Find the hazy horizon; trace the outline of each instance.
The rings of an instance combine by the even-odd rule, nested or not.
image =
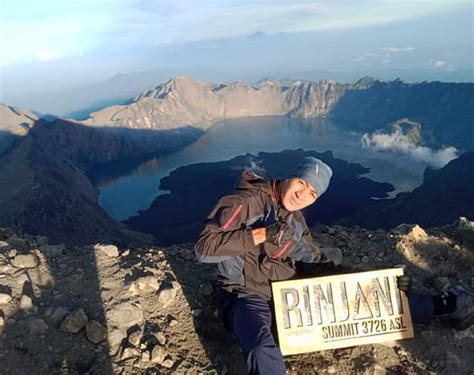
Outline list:
[[[141,0],[121,0],[99,3],[88,0],[77,0],[66,3],[55,0],[38,2],[6,0],[1,5],[0,39],[3,47],[0,59],[0,101],[9,105],[24,106],[33,110],[62,114],[86,107],[86,94],[91,96],[89,105],[132,97],[147,87],[154,86],[176,75],[187,75],[193,79],[220,82],[242,80],[253,82],[266,77],[315,80],[330,79],[341,82],[353,82],[365,75],[383,79],[400,78],[411,82],[427,80],[473,82],[472,1],[364,1],[358,2],[330,1],[205,1],[196,5],[189,1]],[[120,80],[131,89],[106,95],[107,86],[112,80],[116,91]]]

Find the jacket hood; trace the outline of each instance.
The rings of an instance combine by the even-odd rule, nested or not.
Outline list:
[[[240,190],[254,189],[263,191],[268,194],[272,195],[272,186],[271,181],[265,180],[263,176],[258,175],[255,171],[251,170],[247,170],[242,173],[239,180],[238,180],[236,188]]]

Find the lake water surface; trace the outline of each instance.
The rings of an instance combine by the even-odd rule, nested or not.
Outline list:
[[[247,153],[256,154],[261,151],[272,152],[301,148],[320,152],[332,150],[334,157],[363,165],[372,171],[364,176],[378,182],[387,182],[393,185],[396,189],[390,196],[402,191],[410,191],[421,184],[423,177],[423,172],[427,165],[406,155],[387,152],[381,152],[363,148],[360,139],[362,134],[349,131],[332,120],[324,119],[293,119],[285,117],[272,117],[267,116],[228,120],[218,123],[209,130],[198,140],[175,154],[153,158],[131,168],[129,162],[121,164],[116,162],[111,165],[104,165],[95,169],[91,177],[100,192],[99,203],[114,219],[123,220],[150,206],[155,197],[166,192],[159,189],[159,181],[173,170],[181,166],[199,162],[210,162],[226,160]]]

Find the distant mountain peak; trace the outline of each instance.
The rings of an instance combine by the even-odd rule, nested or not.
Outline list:
[[[265,34],[265,33],[261,31],[256,31],[258,32],[255,32],[249,35],[249,38],[255,39],[262,38],[267,36],[267,34]]]

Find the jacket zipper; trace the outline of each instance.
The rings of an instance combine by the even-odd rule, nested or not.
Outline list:
[[[291,245],[291,240],[289,240],[273,257],[272,255],[272,259],[275,259],[280,257],[288,250],[290,243]]]

